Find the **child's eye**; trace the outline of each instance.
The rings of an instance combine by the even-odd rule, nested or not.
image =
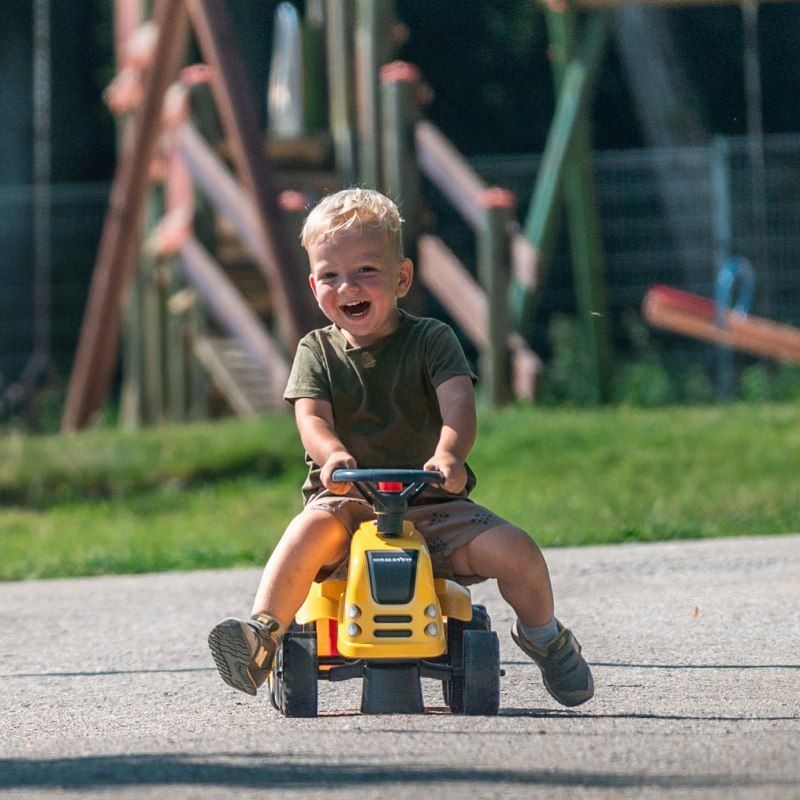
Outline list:
[[[335,279],[337,273],[331,272],[323,272],[319,277],[320,280],[325,281],[329,281]]]
[[[376,268],[370,265],[364,265],[359,268],[359,272],[366,273],[375,272]]]

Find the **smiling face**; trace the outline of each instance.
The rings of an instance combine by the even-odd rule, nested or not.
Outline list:
[[[399,258],[386,233],[365,223],[340,231],[329,238],[316,241],[308,247],[311,270],[309,281],[319,306],[327,318],[339,327],[351,347],[362,347],[376,342],[393,332],[401,324],[396,300],[406,295],[410,287],[413,273],[411,260]]]

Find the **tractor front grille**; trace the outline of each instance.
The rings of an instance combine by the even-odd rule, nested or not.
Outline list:
[[[404,604],[410,602],[413,597],[416,579],[418,556],[418,550],[379,550],[366,552],[372,596],[376,603],[384,605]]]

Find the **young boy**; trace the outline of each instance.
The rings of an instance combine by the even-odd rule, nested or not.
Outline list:
[[[429,487],[406,514],[427,540],[436,572],[465,584],[493,577],[517,616],[511,637],[540,667],[546,688],[558,702],[572,707],[592,698],[593,678],[574,635],[556,620],[548,570],[541,551],[528,534],[467,498],[476,480],[466,461],[476,437],[475,380],[452,329],[437,320],[414,317],[398,309],[397,301],[408,293],[414,272],[411,261],[403,257],[400,235],[401,220],[395,203],[377,192],[355,187],[324,198],[308,215],[301,238],[310,258],[310,287],[331,326],[310,333],[300,342],[284,397],[293,405],[310,472],[303,487],[305,508],[290,524],[267,563],[257,591],[250,620],[224,619],[209,633],[209,645],[223,681],[252,695],[266,678],[284,632],[307,595],[312,581],[330,577],[347,560],[350,538],[361,522],[372,516],[372,508],[350,484],[334,482],[331,475],[338,468],[417,468],[442,472],[442,487]]]

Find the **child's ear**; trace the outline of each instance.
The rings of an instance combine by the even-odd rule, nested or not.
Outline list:
[[[410,289],[413,279],[413,274],[414,270],[412,261],[406,257],[400,264],[398,275],[398,283],[396,292],[396,296],[400,298],[404,297]]]

